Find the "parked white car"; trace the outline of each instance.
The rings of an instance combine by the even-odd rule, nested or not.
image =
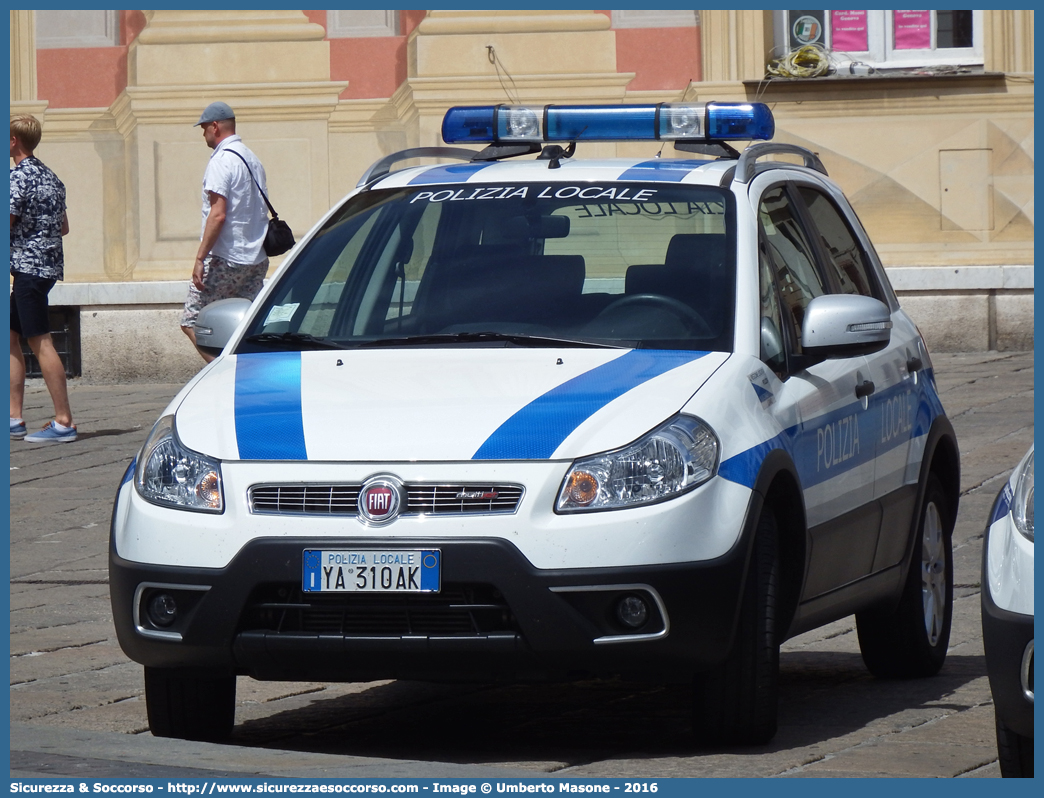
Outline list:
[[[715,103],[706,105],[487,107],[450,109],[442,126],[445,141],[486,148],[420,148],[384,157],[294,249],[254,304],[230,299],[203,309],[196,340],[221,352],[167,407],[119,488],[113,515],[110,578],[115,623],[123,651],[144,666],[149,723],[155,735],[220,739],[233,729],[236,675],[279,680],[549,680],[615,676],[695,683],[694,732],[707,743],[763,743],[776,733],[779,645],[789,637],[855,613],[868,669],[880,676],[927,676],[939,671],[946,654],[952,607],[951,534],[959,496],[959,455],[924,342],[898,301],[858,217],[813,152],[766,141],[737,152],[726,141],[771,139],[774,123],[767,105]],[[648,141],[647,158],[584,161],[573,155],[589,141]],[[399,162],[431,156],[450,163],[394,169]],[[670,141],[693,157],[661,158],[658,151]],[[764,158],[795,155],[801,165]]]
[[[1005,777],[1033,777],[1034,635],[1034,449],[1032,445],[1004,485],[995,501],[985,533],[981,588],[983,637],[989,679],[995,707],[997,740],[1001,773]]]

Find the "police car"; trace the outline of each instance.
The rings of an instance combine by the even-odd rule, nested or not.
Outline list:
[[[996,731],[1000,769],[1003,777],[1033,777],[1034,634],[1034,452],[1032,445],[997,496],[985,532],[981,596],[983,639],[990,685],[995,707]]]
[[[405,150],[375,162],[352,192],[305,236],[254,303],[227,299],[202,311],[196,340],[221,352],[166,408],[120,485],[112,519],[110,579],[113,612],[122,650],[143,666],[149,723],[157,736],[221,739],[233,730],[236,675],[265,680],[569,680],[604,677],[694,684],[693,729],[701,743],[761,744],[776,733],[779,645],[787,638],[855,613],[866,666],[882,677],[927,676],[939,670],[946,654],[952,607],[951,534],[959,496],[959,449],[939,399],[929,352],[897,298],[857,217],[814,153],[771,140],[775,123],[767,106],[755,103],[632,106],[452,107],[441,131],[452,147]],[[579,159],[576,149],[610,141],[648,142],[644,159]],[[399,168],[404,161],[430,158],[440,163]],[[661,157],[670,142],[681,157]],[[739,152],[729,141],[756,141]]]

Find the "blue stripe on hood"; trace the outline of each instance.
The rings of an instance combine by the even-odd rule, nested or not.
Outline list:
[[[506,421],[487,439],[473,456],[475,460],[527,459],[548,459],[567,437],[583,422],[612,401],[644,382],[708,354],[697,351],[633,350],[624,355],[576,377],[549,391],[518,411]]]
[[[674,159],[667,158],[647,161],[633,165],[623,172],[617,179],[622,180],[636,180],[674,182],[679,182],[690,173],[710,161],[698,161]]]
[[[1011,504],[1014,496],[1014,492],[1011,483],[1007,482],[996,498],[992,509],[988,526],[991,526],[1008,515],[1011,510]]]
[[[129,482],[134,478],[136,467],[136,457],[131,459],[131,461],[126,470],[120,483],[120,487]]]
[[[409,181],[409,185],[438,184],[448,184],[466,182],[471,176],[493,164],[493,162],[471,162],[463,164],[440,165],[427,170]]]
[[[235,426],[240,458],[246,460],[307,460],[304,436],[301,396],[301,352],[244,354],[237,356],[234,394]]]

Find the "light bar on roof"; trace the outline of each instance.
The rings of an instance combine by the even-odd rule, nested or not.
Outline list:
[[[771,139],[774,133],[774,121],[770,109],[764,103],[698,103],[690,104],[663,103],[651,105],[548,106],[500,105],[450,108],[443,119],[442,134],[445,143],[488,143],[511,144],[586,141],[691,141]]]

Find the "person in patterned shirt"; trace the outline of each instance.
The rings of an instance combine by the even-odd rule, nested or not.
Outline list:
[[[70,406],[64,366],[55,348],[49,331],[48,294],[56,281],[64,278],[64,259],[62,237],[69,232],[65,187],[53,172],[33,155],[42,133],[40,122],[31,115],[12,116],[10,154],[14,164],[10,174],[10,269],[13,279],[10,303],[10,431],[12,439],[22,438],[33,443],[68,442],[77,438]],[[23,335],[38,361],[54,406],[55,416],[41,431],[28,435],[22,415],[26,369],[20,341]]]

